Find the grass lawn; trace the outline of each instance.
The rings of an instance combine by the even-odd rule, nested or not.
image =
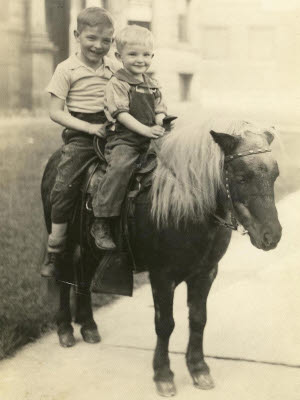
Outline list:
[[[14,124],[3,124],[0,129],[0,216],[1,220],[0,233],[0,359],[10,354],[19,346],[40,336],[42,332],[54,326],[54,304],[42,295],[43,291],[42,282],[39,272],[44,253],[45,233],[40,194],[40,183],[43,170],[50,155],[61,143],[60,133],[61,128],[46,120],[33,122],[29,120],[19,121]],[[300,187],[299,165],[296,140],[300,140],[294,133],[283,132],[282,138],[286,147],[285,154],[281,155],[283,167],[283,173],[277,185],[277,198],[281,198],[287,193]],[[94,305],[101,306],[116,297],[107,295],[94,295]],[[136,276],[138,285],[146,281],[145,273]]]
[[[46,235],[43,218],[40,194],[40,182],[44,167],[50,155],[61,143],[60,133],[61,128],[46,120],[44,121],[18,123],[14,126],[10,125],[0,127],[0,217],[1,221],[0,230],[0,359],[6,356],[23,344],[40,336],[42,332],[54,326],[54,318],[56,303],[43,294],[45,282],[40,276],[40,265],[43,260]],[[93,299],[95,306],[100,306],[116,298],[118,296],[102,295],[96,294]],[[141,274],[137,278],[137,284],[146,281],[145,275]]]
[[[31,339],[37,337],[53,318],[53,311],[47,307],[40,295],[40,286],[39,265],[43,256],[44,241],[46,237],[43,220],[39,187],[43,168],[50,154],[59,144],[59,129],[48,124],[38,123],[32,128],[29,123],[6,127],[2,127],[0,133],[0,149],[1,155],[0,174],[1,178],[0,185],[1,194],[0,209],[0,247],[1,251],[0,268],[0,291],[1,295],[0,310],[0,358],[4,357],[17,347]]]

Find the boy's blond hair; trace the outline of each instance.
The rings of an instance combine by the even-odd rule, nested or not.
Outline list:
[[[126,44],[149,44],[152,48],[154,44],[153,36],[151,32],[146,28],[136,25],[129,25],[124,28],[118,32],[115,38],[116,47],[118,52],[122,51]]]
[[[100,25],[114,29],[114,22],[112,17],[108,11],[103,8],[99,7],[88,7],[80,12],[77,17],[77,30],[80,34],[86,26],[94,27],[92,26]]]

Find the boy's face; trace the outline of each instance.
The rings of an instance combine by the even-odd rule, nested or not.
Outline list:
[[[145,73],[148,69],[150,67],[153,56],[153,49],[152,45],[146,44],[126,44],[120,53],[116,53],[116,57],[123,63],[125,69],[133,75],[137,77],[141,77],[143,73]]]
[[[80,45],[82,61],[89,66],[94,67],[101,65],[103,57],[107,54],[113,41],[113,35],[114,31],[112,27],[105,27],[98,25],[91,27],[86,25],[81,32],[74,31],[74,35],[77,41]]]

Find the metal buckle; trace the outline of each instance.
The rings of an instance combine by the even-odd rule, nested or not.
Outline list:
[[[92,210],[93,209],[89,206],[88,202],[89,204],[89,199],[87,199],[86,202],[86,209],[91,212]]]

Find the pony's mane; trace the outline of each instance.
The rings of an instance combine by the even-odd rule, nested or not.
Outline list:
[[[152,215],[158,226],[166,226],[170,218],[175,226],[190,219],[204,220],[206,216],[215,211],[218,190],[223,190],[222,178],[224,159],[224,155],[220,148],[211,137],[210,132],[212,130],[242,137],[247,130],[255,131],[246,121],[223,121],[209,120],[197,127],[187,126],[183,129],[177,129],[163,139],[158,157],[158,165],[153,178],[152,191]]]

